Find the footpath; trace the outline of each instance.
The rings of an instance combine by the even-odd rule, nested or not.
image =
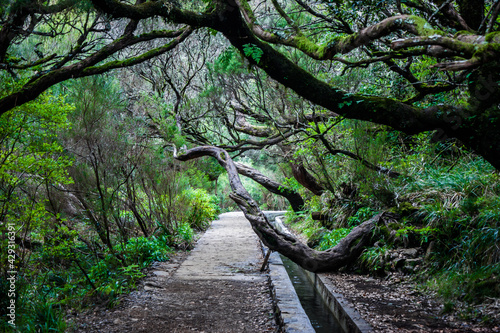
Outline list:
[[[266,274],[259,271],[263,260],[260,243],[249,223],[240,212],[222,214],[211,226],[199,240],[195,247],[185,259],[181,256],[164,263],[158,263],[149,270],[147,277],[143,279],[137,290],[133,292],[116,307],[110,310],[99,310],[75,320],[74,332],[146,332],[150,333],[201,332],[276,332],[276,327]]]

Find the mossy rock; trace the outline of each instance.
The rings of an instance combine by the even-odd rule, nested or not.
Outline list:
[[[407,202],[402,202],[397,206],[391,207],[388,211],[392,213],[396,214],[402,217],[406,217],[411,215],[418,211],[419,209],[413,206],[411,203]]]

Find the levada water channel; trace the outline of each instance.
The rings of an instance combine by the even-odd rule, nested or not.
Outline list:
[[[343,333],[344,331],[332,313],[323,300],[320,294],[315,288],[312,282],[308,278],[303,270],[303,269],[286,257],[280,255],[281,258],[287,272],[299,298],[303,308],[309,318],[312,325],[316,332],[321,333]]]

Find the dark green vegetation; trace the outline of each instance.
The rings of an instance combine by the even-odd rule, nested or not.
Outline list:
[[[422,142],[411,151],[405,151],[398,145],[391,150],[389,157],[396,152],[397,160],[393,158],[390,164],[395,170],[407,169],[403,176],[393,179],[379,175],[353,162],[331,161],[326,163],[342,164],[342,174],[320,174],[320,179],[335,179],[332,184],[336,190],[308,200],[304,214],[289,214],[286,219],[292,228],[306,237],[309,245],[320,250],[332,248],[357,225],[379,212],[386,211],[394,214],[391,222],[375,227],[371,246],[367,247],[356,262],[348,266],[345,270],[384,276],[396,271],[411,275],[428,291],[435,291],[447,301],[448,311],[457,309],[464,318],[478,317],[486,321],[492,320],[491,316],[474,305],[481,303],[489,303],[500,295],[499,282],[499,250],[500,242],[499,225],[500,181],[498,172],[482,159],[469,152],[459,149],[453,144],[430,143],[427,137],[421,136],[427,143]],[[391,147],[391,133],[381,133],[385,138],[384,148]],[[321,212],[322,220],[315,220],[319,214],[310,212]],[[441,152],[443,156],[436,158]]]
[[[83,309],[94,304],[113,306],[119,302],[121,295],[134,288],[137,280],[143,276],[142,270],[154,261],[166,261],[174,251],[188,249],[192,244],[195,230],[204,230],[219,211],[216,197],[208,193],[211,183],[206,172],[214,172],[201,163],[183,164],[174,160],[163,148],[163,143],[154,136],[141,119],[127,115],[127,103],[120,97],[123,92],[117,79],[108,76],[84,79],[56,87],[45,93],[43,97],[5,114],[2,118],[1,216],[4,235],[10,222],[15,231],[16,257],[12,260],[7,257],[8,237],[2,238],[2,273],[1,287],[2,299],[2,322],[0,331],[7,330],[6,313],[11,298],[7,298],[9,270],[17,270],[17,280],[15,289],[17,330],[21,332],[41,332],[64,331],[66,310]],[[9,269],[9,262],[14,263],[15,269]]]
[[[229,210],[236,207],[228,198],[228,179],[220,176],[230,165],[228,155],[243,163],[228,173],[231,187],[238,173],[259,182],[243,179],[249,195],[233,186],[231,198],[245,211],[264,242],[312,270],[326,269],[334,251],[342,257],[331,267],[347,267],[380,275],[396,270],[412,275],[443,297],[446,311],[460,309],[463,315],[490,321],[498,320],[474,305],[499,299],[500,144],[500,70],[499,1],[276,1],[214,0],[192,1],[16,1],[0,1],[0,206],[2,294],[9,293],[9,271],[16,270],[16,324],[19,331],[62,331],[65,311],[98,303],[115,304],[142,274],[141,270],[154,260],[167,260],[172,250],[189,248],[194,230],[203,230],[220,208]],[[271,230],[252,199],[264,210],[292,206],[294,227],[305,234],[314,252]],[[217,152],[216,158],[181,162],[172,156],[176,146],[181,161]],[[182,152],[197,146],[208,146],[189,155]],[[10,299],[2,298],[2,321]],[[15,257],[9,257],[8,243],[15,243]]]

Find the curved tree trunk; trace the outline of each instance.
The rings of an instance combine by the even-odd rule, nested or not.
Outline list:
[[[266,188],[270,192],[284,197],[288,200],[291,206],[293,211],[297,212],[303,210],[304,202],[300,194],[293,190],[285,187],[281,184],[272,180],[253,168],[247,166],[240,163],[235,163],[238,173],[247,177],[250,178]]]
[[[325,188],[320,184],[318,182],[305,168],[302,164],[296,164],[292,162],[289,164],[291,165],[292,173],[295,179],[302,185],[309,190],[315,195],[320,196],[325,192]]]
[[[278,231],[270,224],[258,205],[243,186],[240,180],[237,167],[227,152],[223,149],[211,146],[201,146],[189,150],[179,155],[174,149],[174,157],[182,162],[204,156],[210,156],[216,159],[227,171],[232,192],[229,196],[237,204],[251,224],[253,229],[264,244],[272,250],[280,252],[305,269],[314,272],[334,271],[354,261],[361,253],[365,246],[369,244],[375,227],[383,218],[385,213],[379,214],[367,221],[356,227],[336,246],[326,251],[317,251],[310,248],[293,237]]]

